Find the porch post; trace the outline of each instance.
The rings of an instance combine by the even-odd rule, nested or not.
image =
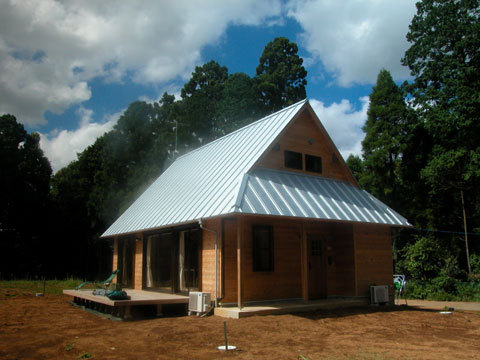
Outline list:
[[[301,223],[301,234],[300,238],[301,246],[301,275],[302,293],[302,297],[305,302],[309,301],[308,300],[308,269],[309,271],[308,262],[308,248],[306,232],[305,227],[305,223],[303,220]]]
[[[133,275],[134,273],[133,280],[134,284],[133,288],[137,290],[142,290],[142,286],[143,284],[142,280],[143,270],[143,233],[136,234],[135,247],[135,252],[133,264]]]
[[[113,255],[112,268],[112,272],[116,270],[117,270],[118,264],[118,237],[114,237],[113,244]],[[115,277],[113,281],[113,283],[117,283],[117,277]]]
[[[238,307],[241,309],[243,305],[242,296],[243,298],[243,251],[244,225],[244,218],[240,216],[237,219],[237,299]]]

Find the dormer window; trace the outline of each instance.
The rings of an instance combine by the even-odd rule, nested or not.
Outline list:
[[[306,171],[320,173],[322,173],[322,161],[321,157],[307,154],[305,154],[305,165]]]
[[[288,168],[299,170],[303,170],[302,158],[302,154],[297,152],[285,150],[284,152],[285,158],[285,167]]]

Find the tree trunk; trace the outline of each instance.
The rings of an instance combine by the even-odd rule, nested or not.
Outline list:
[[[467,259],[468,275],[472,274],[471,273],[471,270],[469,254],[468,237],[467,229],[466,216],[465,206],[464,199],[463,189],[461,189],[461,195],[462,205],[463,215],[464,227],[465,237],[466,255]]]

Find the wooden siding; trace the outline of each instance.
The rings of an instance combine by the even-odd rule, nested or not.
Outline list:
[[[134,266],[133,278],[133,288],[137,290],[142,290],[142,286],[143,284],[142,280],[143,274],[143,234],[137,234],[135,246],[135,252],[133,268]]]
[[[346,223],[308,222],[305,226],[305,232],[319,235],[323,237],[327,240],[327,284],[328,296],[340,295],[343,296],[355,296],[355,275],[353,231],[353,225]]]
[[[369,296],[369,287],[372,285],[389,285],[391,295],[393,291],[393,269],[392,250],[390,228],[386,226],[377,226],[366,224],[354,224],[354,230],[355,252],[356,276],[357,288],[356,295],[361,296]]]
[[[285,221],[278,219],[269,218],[245,217],[244,226],[244,240],[242,249],[243,255],[243,301],[297,298],[302,298],[301,257],[301,223],[294,221]],[[274,272],[253,272],[252,228],[253,224],[272,225],[274,234]],[[225,295],[224,302],[237,302],[237,261],[236,257],[237,245],[237,239],[236,222],[228,221],[225,225]]]
[[[223,291],[224,297],[223,302],[228,303],[237,301],[237,227],[237,223],[235,220],[227,219],[224,222],[224,230],[223,257],[224,263],[222,268],[223,268],[225,278],[223,283],[224,287]]]
[[[310,111],[306,109],[288,126],[280,136],[278,140],[273,143],[269,150],[264,153],[254,167],[261,167],[280,170],[285,170],[330,178],[338,179],[346,181],[357,187],[358,185],[345,164],[341,156],[322,125],[319,124]],[[305,154],[322,157],[322,173],[310,172],[303,170],[296,170],[284,167],[284,150],[296,151],[303,154],[303,169],[305,169]],[[312,144],[309,143],[309,139],[313,140]]]
[[[210,293],[213,302],[215,298],[215,245],[216,237],[215,233],[206,230],[202,230],[202,236],[201,259],[200,263],[201,265],[201,283],[200,287],[201,291]],[[217,289],[218,293],[217,296],[220,297],[221,289],[221,260],[220,262],[221,254],[220,250],[221,248],[221,224],[220,219],[214,219],[206,221],[203,225],[206,228],[216,231],[218,239],[218,258],[217,283],[218,281]]]

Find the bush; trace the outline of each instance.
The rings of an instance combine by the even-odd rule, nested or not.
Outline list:
[[[440,276],[429,281],[413,280],[407,281],[407,286],[405,294],[406,298],[444,301],[480,301],[480,282],[464,282],[446,277]]]

